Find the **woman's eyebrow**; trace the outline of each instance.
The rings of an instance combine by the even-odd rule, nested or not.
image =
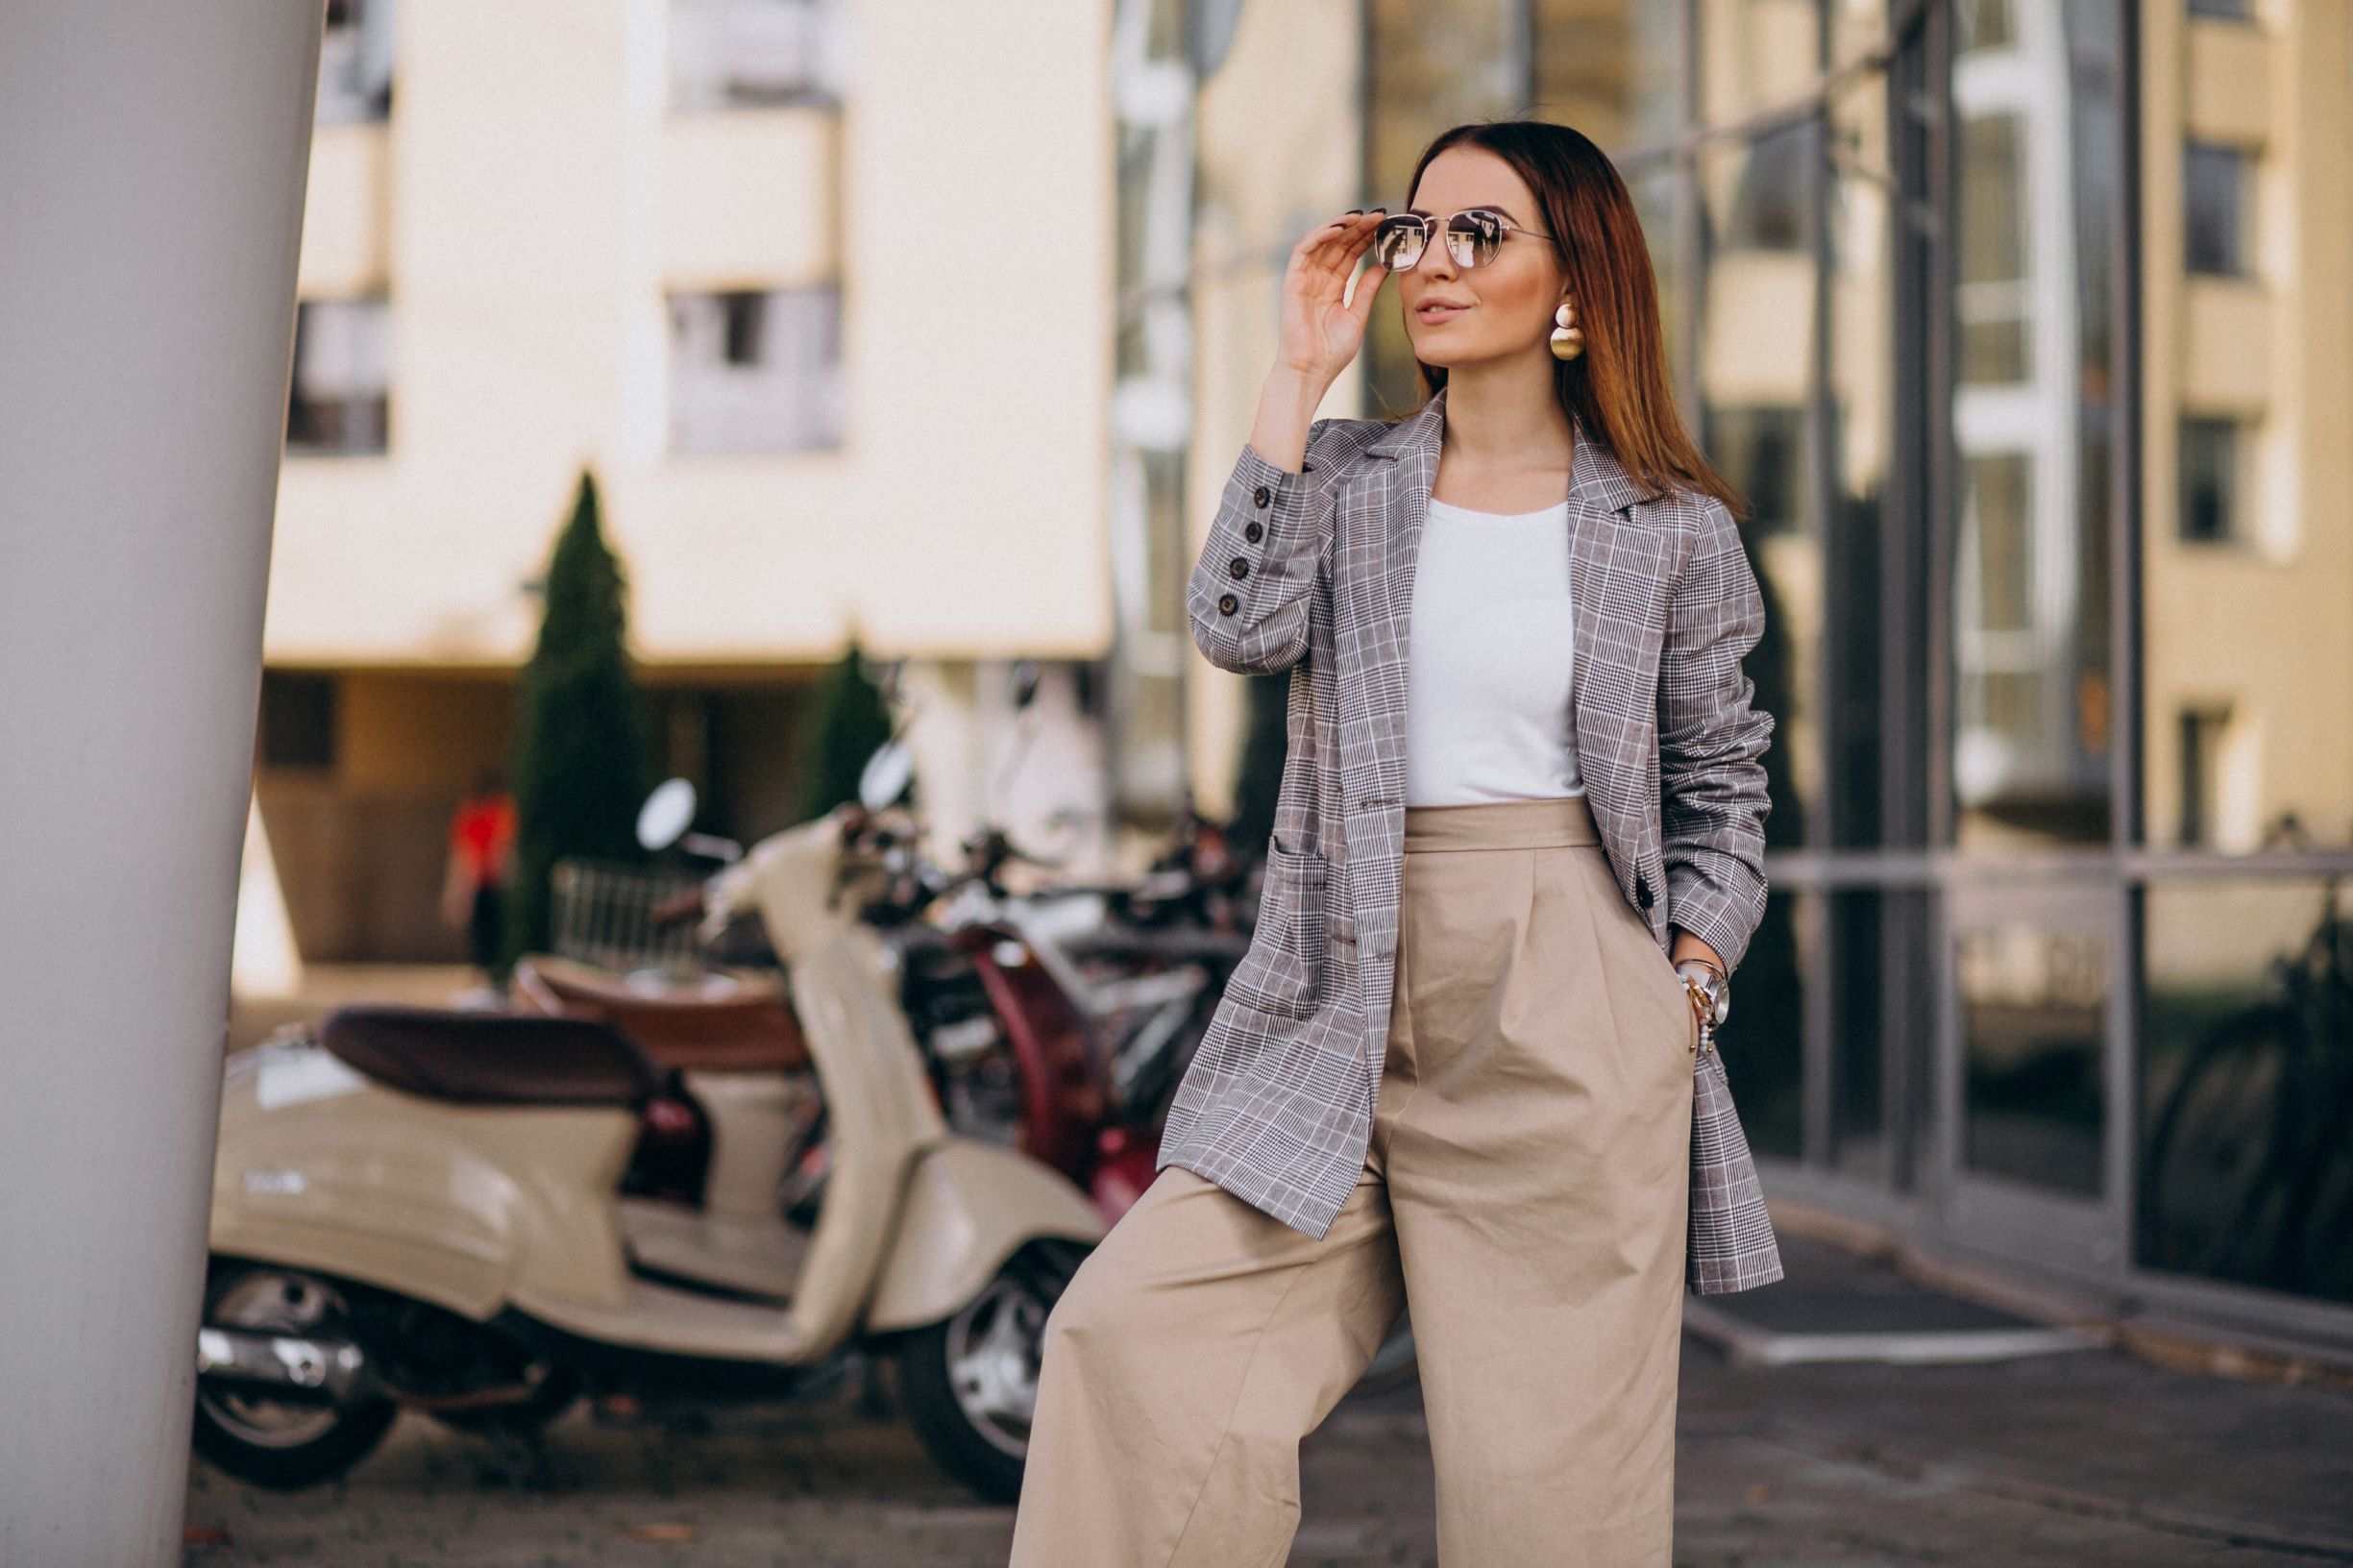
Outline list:
[[[1473,203],[1472,208],[1498,212],[1507,220],[1515,224],[1518,222],[1516,213],[1502,204],[1490,202]],[[1408,214],[1428,217],[1434,216],[1427,210],[1414,206],[1406,209]]]

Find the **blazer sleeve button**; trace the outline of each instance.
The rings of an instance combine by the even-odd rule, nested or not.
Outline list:
[[[1271,491],[1268,487],[1262,485],[1256,489],[1253,500],[1256,506],[1262,509],[1267,507],[1271,501]]]
[[[1257,543],[1262,539],[1264,530],[1262,526],[1255,520],[1244,527],[1244,536],[1248,542]]]
[[[1226,616],[1231,616],[1237,613],[1239,601],[1236,595],[1229,593],[1221,596],[1217,602],[1220,613]]]
[[[1248,576],[1248,562],[1244,557],[1237,556],[1230,561],[1228,569],[1231,576],[1237,579],[1242,579]]]

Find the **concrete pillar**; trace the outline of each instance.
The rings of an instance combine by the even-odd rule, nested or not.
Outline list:
[[[290,360],[291,320],[323,12],[319,0],[10,0],[0,8],[0,1563],[80,1568],[177,1564],[239,851],[248,800],[265,582]]]

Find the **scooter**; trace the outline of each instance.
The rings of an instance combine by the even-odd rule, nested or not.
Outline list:
[[[581,1018],[350,1008],[330,1016],[309,1038],[281,1039],[230,1060],[210,1222],[212,1259],[197,1344],[196,1448],[239,1479],[287,1488],[338,1477],[371,1452],[404,1407],[464,1429],[508,1431],[552,1420],[581,1391],[659,1401],[795,1397],[831,1389],[858,1359],[890,1357],[908,1421],[943,1469],[993,1502],[1017,1497],[1044,1325],[1055,1300],[1105,1226],[1068,1179],[1017,1152],[949,1133],[902,1015],[884,948],[858,908],[904,829],[893,810],[910,765],[895,741],[877,753],[858,803],[771,837],[706,883],[707,928],[755,908],[789,973],[793,1010],[824,1102],[829,1166],[808,1226],[781,1212],[714,1215],[709,1204],[727,1159],[692,1087],[608,1022]],[[709,1265],[731,1256],[750,1261],[722,1280]]]

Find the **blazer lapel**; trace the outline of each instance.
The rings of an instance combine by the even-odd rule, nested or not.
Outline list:
[[[1570,703],[1581,769],[1591,790],[1598,775],[1600,797],[1606,802],[1615,780],[1606,764],[1623,748],[1626,714],[1604,714],[1590,695],[1595,690],[1588,676],[1609,650],[1628,649],[1642,629],[1616,625],[1619,603],[1641,603],[1644,595],[1613,593],[1613,576],[1625,574],[1627,561],[1647,563],[1654,558],[1648,550],[1630,553],[1622,548],[1621,532],[1640,527],[1624,513],[1643,496],[1614,457],[1580,425],[1571,476],[1569,517],[1570,574],[1574,649]]]

